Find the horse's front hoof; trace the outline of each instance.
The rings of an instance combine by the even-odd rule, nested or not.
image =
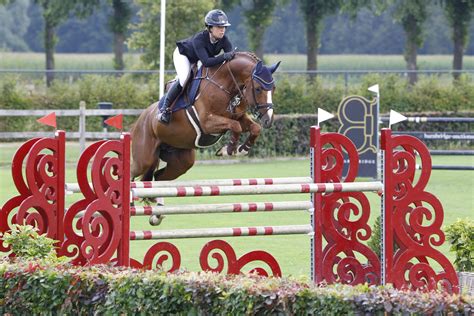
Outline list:
[[[165,216],[163,215],[152,215],[151,217],[150,215],[149,221],[150,225],[155,226],[156,226],[160,225]]]
[[[218,156],[222,157],[227,156],[232,156],[234,155],[234,151],[227,145],[225,145],[218,150],[215,155]]]
[[[247,147],[248,146],[242,145],[240,146],[239,146],[235,154],[237,156],[247,156],[249,153],[249,151]]]

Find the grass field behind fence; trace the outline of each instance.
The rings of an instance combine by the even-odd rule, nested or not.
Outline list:
[[[402,70],[406,69],[406,65],[402,55],[318,55],[318,70],[336,70],[340,71],[359,70]],[[61,70],[113,70],[113,54],[55,54],[56,69]],[[33,69],[40,70],[44,69],[44,54],[40,53],[14,53],[0,52],[0,69]],[[420,70],[448,70],[452,69],[452,55],[418,55],[418,66]],[[282,61],[281,70],[306,70],[306,55],[300,54],[285,55],[266,54],[264,57],[266,62],[271,63],[278,61]],[[125,54],[125,63],[127,69],[145,69],[140,64],[140,58],[138,54]],[[474,56],[468,55],[464,57],[463,63],[466,70],[474,70]],[[174,69],[171,64],[164,67],[167,69]]]
[[[158,228],[151,227],[148,223],[148,217],[133,217],[132,222],[132,229],[140,230],[218,227],[263,226],[276,225],[309,224],[309,213],[301,211],[293,212],[265,212],[230,214],[168,215]],[[284,275],[309,275],[310,257],[310,239],[306,236],[284,236],[224,238],[233,245],[238,258],[248,251],[255,250],[265,250],[274,255],[281,265]],[[474,213],[474,175],[472,171],[433,171],[427,190],[439,198],[444,208],[445,216],[444,225],[452,223],[458,218],[472,217]],[[229,165],[215,164],[197,164],[181,179],[285,177],[309,176],[309,159],[303,160],[273,161],[258,163],[250,163],[245,160],[241,163]],[[280,194],[278,195],[253,196],[204,197],[172,198],[165,199],[167,205],[178,204],[275,201],[309,200],[309,194]],[[0,205],[16,194],[11,177],[9,162],[18,144],[0,144]],[[182,266],[191,270],[200,270],[198,259],[200,250],[209,239],[173,240],[182,253]],[[78,145],[74,143],[67,143],[67,182],[76,182],[74,164],[78,156]],[[467,165],[474,166],[474,157],[450,156],[433,156],[433,164]],[[145,252],[153,242],[148,241],[131,242],[131,255],[141,261]],[[379,213],[380,203],[379,197],[374,193],[367,193],[372,209],[371,223]],[[448,251],[450,245],[446,244],[439,249],[453,262],[455,256]],[[67,200],[67,205],[80,198],[80,195],[70,195]]]

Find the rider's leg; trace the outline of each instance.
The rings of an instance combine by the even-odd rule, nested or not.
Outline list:
[[[159,113],[159,119],[162,123],[167,124],[170,122],[171,116],[171,106],[174,101],[176,98],[180,93],[182,89],[182,87],[179,82],[180,81],[175,81],[172,85],[165,98],[164,103],[164,109],[163,111]]]
[[[178,48],[176,48],[173,54],[173,59],[175,67],[177,74],[178,80],[173,84],[168,92],[164,101],[164,110],[159,113],[159,118],[162,123],[167,124],[170,122],[171,116],[171,106],[176,98],[180,94],[188,75],[190,68],[191,64],[186,56],[180,54]]]

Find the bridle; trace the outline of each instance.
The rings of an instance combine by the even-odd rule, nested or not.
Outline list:
[[[264,115],[260,110],[264,109],[268,110],[273,108],[273,104],[269,103],[261,104],[258,103],[255,91],[255,87],[254,80],[261,82],[266,83],[263,79],[255,75],[255,68],[253,71],[250,80],[252,88],[252,93],[253,103],[248,102],[248,100],[244,92],[247,88],[247,86],[245,83],[241,89],[232,71],[229,66],[229,62],[226,62],[228,71],[234,83],[238,90],[238,95],[240,99],[244,98],[249,106],[251,113],[259,119]],[[270,84],[273,86],[273,80]]]
[[[269,110],[273,108],[273,104],[269,103],[262,104],[258,104],[257,97],[256,97],[254,80],[259,81],[262,85],[273,86],[274,82],[267,82],[262,79],[255,74],[255,68],[253,71],[250,80],[252,88],[252,93],[253,103],[247,102],[249,101],[244,92],[247,88],[247,85],[245,84],[241,87],[238,83],[232,71],[229,66],[229,62],[227,60],[219,66],[219,68],[209,77],[209,70],[207,67],[205,76],[204,76],[199,79],[204,79],[208,81],[216,86],[220,89],[225,92],[231,97],[231,101],[232,105],[228,107],[227,111],[235,115],[238,115],[246,111],[236,112],[234,111],[243,98],[249,106],[251,113],[257,117],[257,119],[261,119],[264,114],[260,110],[264,109]],[[238,92],[236,96],[232,97],[232,93],[222,85],[217,82],[213,78],[219,71],[225,64],[229,73]],[[237,102],[232,102],[233,98],[237,98]],[[206,89],[204,88],[201,93]]]
[[[251,108],[251,112],[258,117],[256,118],[259,119],[264,115],[260,110],[265,109],[267,111],[273,108],[273,104],[272,103],[258,104],[255,93],[255,89],[254,80],[261,81],[263,81],[260,77],[256,76],[254,72],[253,72],[251,77],[252,91],[252,95],[254,100],[254,104]],[[273,86],[273,81],[272,79],[271,85]],[[270,91],[272,90],[268,90],[266,91]],[[245,86],[244,89],[245,91]]]

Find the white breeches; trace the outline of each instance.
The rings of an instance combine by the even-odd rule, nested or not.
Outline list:
[[[191,65],[191,64],[186,56],[180,54],[179,50],[177,47],[174,51],[173,56],[173,62],[177,73],[177,77],[182,88],[184,85],[190,71]]]

